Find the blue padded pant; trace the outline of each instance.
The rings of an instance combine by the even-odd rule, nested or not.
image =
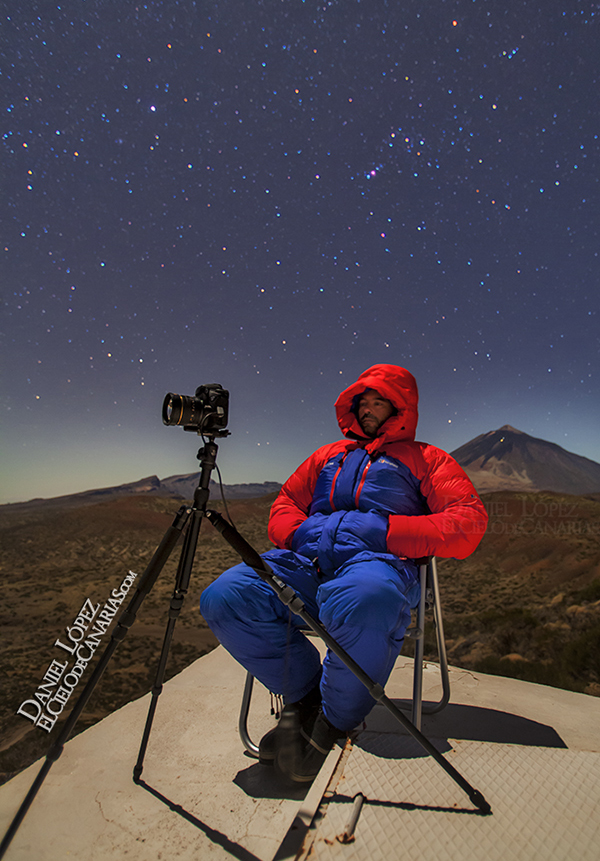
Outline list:
[[[418,568],[410,561],[400,561],[395,557],[361,553],[336,571],[332,578],[324,579],[308,559],[286,550],[271,550],[263,556],[278,577],[293,588],[303,601],[307,612],[322,623],[326,629],[375,682],[385,684],[402,646],[405,631],[410,621],[410,609],[419,602]],[[296,702],[316,685],[321,675],[320,653],[299,628],[305,623],[283,604],[272,589],[248,566],[242,563],[226,571],[202,593],[200,607],[203,616],[224,647],[272,692],[283,695],[286,702]],[[348,731],[360,723],[372,708],[374,701],[364,686],[336,655],[328,651],[323,664],[320,684],[324,714],[337,729]]]

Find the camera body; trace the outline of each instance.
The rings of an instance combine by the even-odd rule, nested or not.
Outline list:
[[[227,436],[229,432],[226,429],[228,421],[229,393],[219,384],[206,384],[198,387],[194,396],[186,396],[168,392],[163,402],[162,415],[164,424],[183,426],[184,430],[210,436]]]

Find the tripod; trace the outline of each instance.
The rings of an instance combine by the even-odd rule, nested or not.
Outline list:
[[[130,602],[118,620],[110,640],[57,738],[48,750],[44,763],[0,844],[0,860],[5,853],[52,765],[62,754],[64,746],[119,643],[125,638],[145,598],[150,592],[186,527],[185,538],[178,566],[174,590],[170,601],[169,615],[147,717],[133,774],[133,782],[140,783],[144,760],[159,697],[162,691],[168,655],[176,622],[187,593],[202,520],[205,516],[240,556],[275,592],[280,600],[304,621],[347,666],[368,690],[421,745],[462,789],[482,814],[491,814],[490,805],[479,791],[471,786],[385,694],[383,686],[374,682],[325,629],[322,625],[307,612],[300,597],[274,574],[271,568],[230,523],[216,511],[207,510],[210,476],[215,467],[218,448],[214,441],[215,436],[227,436],[229,431],[217,431],[210,434],[197,455],[201,465],[201,473],[192,506],[181,506],[148,565]]]
[[[209,486],[211,473],[216,464],[217,446],[214,441],[215,436],[227,436],[229,431],[214,431],[196,455],[201,463],[201,473],[192,506],[181,505],[172,523],[167,530],[139,582],[137,589],[125,610],[119,618],[108,643],[83,690],[66,720],[60,733],[48,749],[45,760],[26,796],[10,825],[0,845],[0,860],[5,853],[54,762],[60,757],[77,721],[104,672],[117,647],[129,631],[145,598],[149,594],[187,525],[187,530],[178,568],[175,587],[170,604],[168,624],[164,639],[157,675],[152,694],[151,704],[138,760],[134,773],[134,780],[138,780],[156,706],[158,696],[161,692],[169,649],[175,624],[183,603],[188,587],[202,519],[205,514],[210,491]]]

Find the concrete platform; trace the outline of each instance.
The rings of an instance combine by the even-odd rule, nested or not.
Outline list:
[[[508,859],[571,859],[579,861],[597,861],[600,855],[600,754],[560,749],[453,741],[447,758],[472,785],[483,790],[493,813],[482,817],[452,781],[407,738],[384,742],[382,736],[370,740],[370,751],[354,745],[334,775],[320,804],[314,825],[303,842],[303,850],[298,857],[318,860],[383,861],[404,856],[444,861],[455,859],[497,861]],[[354,829],[347,828],[356,797],[363,804]],[[351,830],[351,842],[344,836]]]
[[[137,861],[235,858],[264,861],[296,857],[366,859],[399,857],[412,848],[424,859],[599,859],[600,851],[600,698],[451,668],[452,702],[442,713],[424,718],[423,731],[492,805],[493,816],[477,816],[469,800],[430,756],[424,756],[383,707],[376,706],[351,746],[333,751],[308,795],[282,791],[271,772],[244,753],[236,728],[245,673],[220,647],[164,685],[146,755],[141,787],[131,780],[149,705],[149,696],[129,704],[68,743],[62,756],[52,767],[5,856],[8,861],[58,861],[70,857],[96,861],[125,857]],[[0,788],[0,828],[5,832],[40,768],[39,762]],[[250,717],[250,733],[255,740],[272,725],[269,694],[257,684]],[[412,661],[400,657],[386,689],[392,699],[409,695]],[[360,792],[365,798],[352,843],[342,844],[336,838],[344,829],[355,795]],[[425,699],[437,682],[436,668],[431,665],[425,670]]]

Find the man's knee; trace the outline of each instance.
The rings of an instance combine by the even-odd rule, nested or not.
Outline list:
[[[203,591],[200,600],[200,611],[209,624],[222,618],[234,615],[244,607],[245,599],[241,582],[243,577],[242,566],[238,565],[222,574]]]
[[[360,571],[351,572],[322,585],[319,590],[320,618],[325,626],[344,624],[389,631],[394,630],[402,617],[406,616],[408,602],[392,573],[389,577],[370,577],[368,567]]]
[[[222,607],[224,606],[221,589],[217,585],[218,581],[215,581],[202,592],[200,599],[200,612],[209,624],[218,618],[221,614]]]

